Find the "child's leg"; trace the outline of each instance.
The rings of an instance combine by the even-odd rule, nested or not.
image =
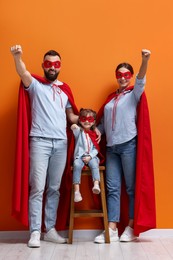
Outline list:
[[[80,191],[81,174],[82,169],[84,165],[83,161],[80,159],[75,159],[73,166],[73,177],[74,193],[74,201],[77,202],[81,201],[82,199],[82,197]]]
[[[79,158],[80,159],[75,159],[73,165],[73,184],[80,184],[81,180],[81,172],[84,165],[83,161]]]
[[[99,161],[98,157],[95,157],[93,158],[89,161],[88,166],[90,167],[92,175],[93,181],[93,182],[98,181],[98,183],[100,182],[100,178],[99,165]]]
[[[79,192],[80,191],[80,187],[78,183],[76,183],[78,184],[74,183],[74,192],[77,192],[75,191]]]
[[[93,190],[92,188],[93,193],[98,194],[100,193],[100,189],[99,185],[100,179],[99,164],[99,160],[98,157],[95,157],[91,159],[88,164],[91,170],[92,174],[93,181],[94,185]]]

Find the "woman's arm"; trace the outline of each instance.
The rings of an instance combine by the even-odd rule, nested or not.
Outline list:
[[[139,72],[137,76],[138,79],[143,79],[146,74],[147,71],[148,61],[150,57],[151,53],[149,50],[145,49],[143,49],[142,52],[142,62],[140,67]]]

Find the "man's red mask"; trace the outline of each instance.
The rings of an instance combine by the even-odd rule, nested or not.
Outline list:
[[[62,62],[58,61],[53,62],[46,60],[45,59],[44,63],[43,63],[45,68],[47,69],[52,67],[53,65],[54,67],[54,68],[58,69],[59,67],[60,69],[61,63]]]

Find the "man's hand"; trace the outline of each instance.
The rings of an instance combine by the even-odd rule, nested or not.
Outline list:
[[[11,52],[14,57],[21,57],[22,53],[23,53],[22,50],[21,46],[19,45],[15,45],[10,48]]]
[[[23,83],[26,88],[29,87],[32,81],[32,77],[29,71],[27,71],[26,67],[23,61],[22,60],[22,56],[21,58],[23,51],[22,53],[22,49],[20,45],[15,45],[10,48],[10,49],[13,56],[16,68],[16,70],[21,79]]]

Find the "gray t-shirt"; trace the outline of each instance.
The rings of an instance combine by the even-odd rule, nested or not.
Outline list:
[[[67,139],[66,132],[66,126],[67,122],[66,117],[66,108],[72,107],[68,100],[68,96],[58,87],[53,86],[53,84],[43,84],[38,81],[33,77],[31,85],[30,84],[29,88],[25,88],[29,94],[31,106],[31,114],[32,120],[31,125],[30,136],[35,136],[51,138],[60,139]],[[55,83],[57,85],[63,85],[63,83],[57,80]]]
[[[120,144],[128,141],[135,137],[137,134],[136,119],[137,115],[136,111],[137,105],[144,90],[144,88],[146,81],[146,77],[142,78],[144,79],[139,79],[136,77],[134,88],[132,91],[125,91],[123,95],[122,94],[117,104],[115,116],[115,121],[112,121],[112,114],[115,101],[114,97],[109,103],[108,102],[104,108],[104,115],[102,119],[101,118],[101,123],[98,127],[101,132],[106,134],[107,146],[112,146],[116,144]],[[112,122],[114,122],[113,126],[112,127]]]

